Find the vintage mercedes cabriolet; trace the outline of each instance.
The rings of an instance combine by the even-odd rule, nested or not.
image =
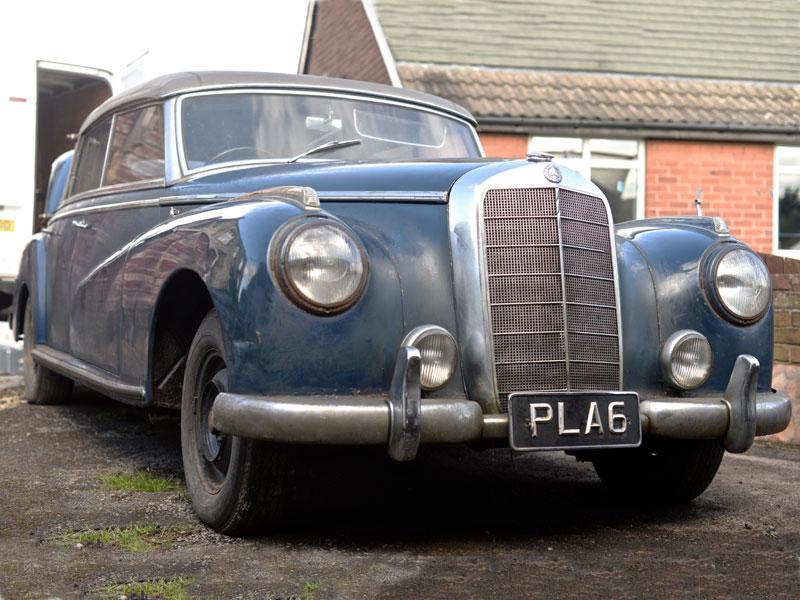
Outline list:
[[[711,217],[684,217],[613,224],[605,195],[590,181],[539,153],[517,161],[484,160],[471,114],[446,100],[411,91],[343,80],[268,74],[206,72],[162,77],[112,98],[94,112],[81,129],[66,196],[24,253],[15,294],[12,329],[24,342],[26,399],[33,403],[59,403],[69,398],[74,380],[131,405],[178,408],[186,481],[197,515],[213,528],[231,535],[284,524],[301,445],[376,445],[400,462],[414,459],[421,445],[469,443],[475,448],[509,445],[513,451],[562,450],[593,462],[601,479],[616,492],[644,500],[685,501],[699,495],[712,481],[725,451],[744,452],[757,436],[784,430],[790,418],[790,401],[771,387],[773,321],[769,273],[756,253],[731,237],[724,222]]]

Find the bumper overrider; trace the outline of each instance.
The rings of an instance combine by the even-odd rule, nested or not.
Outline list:
[[[211,425],[217,432],[248,438],[284,443],[345,445],[386,445],[391,457],[400,462],[415,459],[420,443],[455,443],[509,439],[508,414],[484,414],[478,402],[465,399],[421,399],[420,374],[421,360],[418,348],[405,346],[399,349],[389,395],[321,396],[264,396],[220,393],[212,408]],[[776,391],[756,393],[759,365],[757,358],[743,354],[737,358],[724,394],[720,396],[640,398],[640,412],[643,434],[655,438],[693,439],[720,439],[728,452],[742,453],[751,447],[755,436],[779,433],[788,426],[791,416],[791,403],[786,395]]]

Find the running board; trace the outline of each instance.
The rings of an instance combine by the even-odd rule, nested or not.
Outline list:
[[[136,386],[123,383],[115,376],[63,352],[54,349],[46,345],[36,345],[32,352],[33,358],[39,364],[53,371],[83,384],[92,389],[119,401],[139,406],[144,405],[146,401],[145,389],[140,386]]]

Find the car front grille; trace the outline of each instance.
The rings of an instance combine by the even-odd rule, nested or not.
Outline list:
[[[508,395],[513,392],[559,390],[620,390],[620,365],[616,283],[614,277],[611,230],[604,202],[601,198],[555,188],[529,188],[525,189],[495,189],[487,191],[483,200],[483,227],[495,372],[501,409],[506,412]]]

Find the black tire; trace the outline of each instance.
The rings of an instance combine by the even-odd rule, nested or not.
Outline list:
[[[229,535],[253,534],[278,529],[285,523],[295,476],[295,460],[292,448],[231,436],[218,435],[208,429],[208,418],[215,396],[228,388],[224,345],[217,311],[212,310],[203,320],[192,342],[187,357],[183,383],[181,415],[181,444],[186,483],[195,512],[202,521],[218,532]]]
[[[635,450],[606,451],[593,455],[592,460],[595,470],[605,485],[616,495],[633,502],[653,504],[678,504],[690,501],[703,493],[715,477],[723,457],[724,450],[720,442],[715,440],[661,440],[650,442]]]
[[[42,405],[63,404],[70,400],[74,384],[72,380],[50,370],[34,361],[32,352],[35,344],[33,329],[33,313],[32,302],[30,298],[26,302],[24,311],[23,334],[23,347],[24,399],[31,404]]]

